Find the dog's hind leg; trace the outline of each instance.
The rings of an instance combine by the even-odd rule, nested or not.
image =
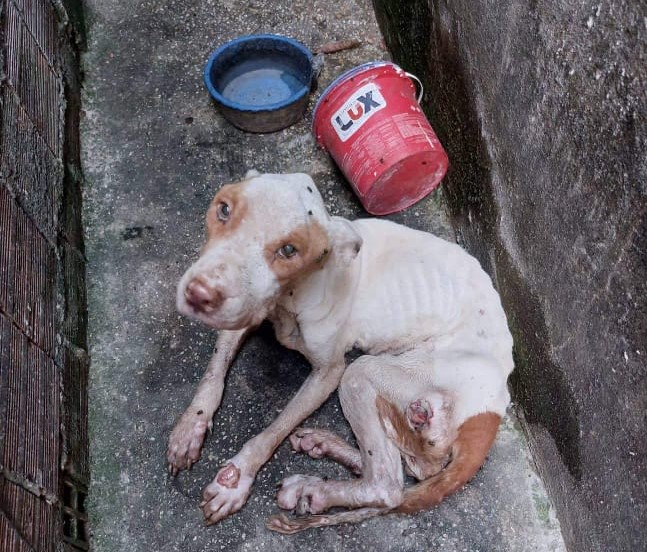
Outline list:
[[[313,526],[350,521],[389,511],[401,503],[403,495],[403,474],[399,449],[387,436],[380,420],[376,405],[376,398],[384,392],[388,399],[401,403],[409,399],[408,395],[395,397],[403,387],[390,384],[382,380],[386,372],[391,373],[395,381],[406,377],[394,357],[380,357],[364,356],[355,361],[346,370],[339,391],[342,408],[356,436],[360,449],[361,456],[362,478],[349,481],[324,481],[316,477],[296,475],[284,480],[277,496],[278,505],[283,509],[294,510],[299,514],[318,514],[333,507],[359,508],[355,515],[336,517],[337,514],[288,520],[285,516],[278,516],[269,521],[268,527],[279,532],[292,532]]]
[[[290,437],[290,441],[294,451],[304,453],[315,459],[326,457],[331,459],[346,467],[351,471],[357,475],[361,475],[362,469],[361,455],[359,450],[346,443],[343,439],[334,433],[328,430],[315,428],[297,428]]]

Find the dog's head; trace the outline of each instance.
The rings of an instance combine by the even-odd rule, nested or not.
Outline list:
[[[199,258],[184,274],[177,288],[177,306],[179,311],[218,329],[238,329],[260,323],[275,305],[278,298],[297,280],[323,267],[328,263],[347,264],[357,255],[361,246],[361,238],[347,220],[328,215],[320,194],[309,176],[304,174],[260,174],[251,170],[242,182],[223,186],[212,201],[206,217],[207,239]]]

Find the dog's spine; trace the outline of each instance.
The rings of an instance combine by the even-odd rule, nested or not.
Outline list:
[[[457,437],[452,447],[452,460],[443,471],[406,490],[403,501],[398,507],[394,508],[391,512],[406,513],[411,513],[430,508],[440,503],[444,498],[458,490],[474,476],[483,464],[490,448],[496,436],[501,420],[500,415],[490,412],[486,412],[468,418],[459,428]]]

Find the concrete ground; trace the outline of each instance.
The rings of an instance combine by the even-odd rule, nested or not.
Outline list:
[[[343,71],[363,62],[387,57],[368,0],[269,2],[265,0],[88,1],[89,47],[84,57],[85,85],[82,137],[86,183],[85,212],[92,366],[90,396],[92,483],[88,505],[95,551],[330,550],[563,551],[558,524],[513,416],[508,417],[485,466],[470,485],[432,511],[410,516],[387,516],[357,525],[320,529],[288,537],[266,531],[263,523],[278,510],[273,498],[276,483],[291,473],[311,473],[333,477],[348,477],[338,465],[293,454],[285,442],[260,474],[246,508],[216,526],[205,528],[198,507],[201,491],[221,464],[270,421],[296,391],[309,369],[303,358],[278,346],[269,328],[263,328],[246,344],[230,373],[222,405],[200,461],[191,471],[171,480],[166,474],[165,449],[171,426],[189,402],[215,342],[215,333],[175,314],[174,290],[181,273],[196,256],[203,234],[203,216],[210,199],[221,184],[241,177],[249,167],[268,172],[304,171],[312,174],[333,213],[351,217],[366,216],[327,154],[317,149],[310,134],[311,108],[321,88]],[[360,48],[329,55],[305,119],[287,130],[264,136],[240,132],[221,119],[202,85],[202,68],[211,49],[243,33],[275,32],[295,37],[311,48],[334,39],[357,38],[363,42]],[[393,219],[453,239],[439,192]],[[352,438],[334,395],[306,424],[330,428]]]

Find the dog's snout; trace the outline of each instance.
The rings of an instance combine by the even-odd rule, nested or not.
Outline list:
[[[185,298],[188,304],[198,311],[209,311],[218,307],[223,302],[223,296],[221,291],[215,286],[210,284],[199,276],[191,280],[187,285],[184,292]]]

